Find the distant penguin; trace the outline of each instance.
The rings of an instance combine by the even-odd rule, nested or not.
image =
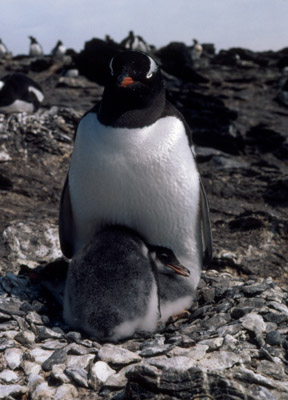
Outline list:
[[[95,231],[100,231],[105,225],[120,224],[131,228],[139,233],[147,243],[171,249],[182,264],[190,270],[190,277],[177,276],[179,311],[182,311],[182,302],[187,307],[191,304],[199,281],[203,261],[208,263],[211,258],[212,246],[208,206],[204,189],[201,182],[192,148],[192,135],[183,117],[166,99],[162,74],[155,61],[144,53],[132,51],[124,51],[113,58],[110,63],[110,76],[107,81],[101,102],[81,118],[76,134],[74,148],[70,163],[70,167],[61,198],[59,228],[61,248],[65,256],[71,258],[90,240]],[[182,282],[185,289],[182,295],[178,284]],[[187,285],[189,289],[189,302],[187,296]]]
[[[44,98],[43,92],[39,84],[26,75],[19,73],[12,73],[0,78],[0,113],[13,113],[22,112],[33,113],[39,109],[40,105]]]
[[[43,51],[42,47],[34,37],[30,36],[29,35],[30,41],[29,55],[32,57],[38,57],[43,55]]]
[[[2,41],[0,38],[0,58],[4,58],[8,53],[8,50],[6,46]]]
[[[52,50],[51,52],[51,56],[58,58],[62,57],[64,56],[66,52],[66,48],[61,40],[58,40],[58,41],[55,46]]]
[[[149,52],[151,50],[150,47],[144,40],[141,36],[137,35],[135,36],[133,31],[129,31],[128,37],[122,40],[122,41],[120,44],[124,47],[129,50],[132,50],[141,51],[145,53]]]
[[[203,48],[201,44],[195,39],[193,39],[192,51],[191,54],[192,60],[197,60],[201,58],[203,52]]]

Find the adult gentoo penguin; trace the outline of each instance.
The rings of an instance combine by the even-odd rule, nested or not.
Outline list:
[[[44,94],[39,84],[26,75],[19,73],[13,73],[5,76],[0,79],[0,113],[26,112],[31,113],[36,111],[39,107],[44,98]]]
[[[51,51],[51,55],[54,57],[62,57],[64,56],[66,52],[66,48],[61,40],[58,40],[55,46]]]
[[[35,57],[42,56],[43,54],[43,49],[41,45],[38,42],[33,36],[29,36],[30,42],[29,54],[30,56]]]
[[[158,268],[166,269],[166,261],[173,264],[177,260],[171,251],[166,249],[149,247],[138,234],[131,230],[120,226],[113,226],[96,233],[91,239],[73,258],[67,270],[67,276],[64,293],[63,315],[66,322],[74,329],[78,329],[101,340],[117,341],[130,336],[139,331],[146,331],[151,332],[155,330],[162,313],[162,304],[159,296],[158,277]],[[169,270],[173,274],[182,271],[182,265],[179,270]],[[164,256],[165,264],[161,262],[160,256]],[[156,259],[153,255],[155,251]]]
[[[0,58],[1,58],[5,57],[8,53],[8,50],[6,46],[2,41],[2,39],[0,39]]]
[[[191,148],[192,142],[191,133],[181,114],[167,101],[161,72],[154,60],[143,52],[125,51],[113,57],[110,63],[110,75],[105,86],[102,101],[82,117],[77,130],[67,178],[63,190],[60,207],[60,241],[62,250],[65,256],[70,258],[80,250],[90,239],[94,232],[110,224],[119,224],[129,227],[137,232],[150,244],[167,247],[173,251],[182,264],[192,272],[188,278],[179,276],[176,289],[182,290],[181,284],[186,287],[185,296],[190,292],[190,297],[183,306],[188,307],[192,302],[195,289],[199,281],[203,258],[203,252],[206,259],[211,258],[211,237],[207,201]]]

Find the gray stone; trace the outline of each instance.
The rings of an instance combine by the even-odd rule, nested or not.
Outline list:
[[[12,385],[0,385],[0,399],[7,399],[12,398],[9,396],[20,396],[26,393],[27,393],[28,390],[26,386],[23,386],[18,384],[14,384]]]
[[[34,269],[40,263],[52,261],[62,256],[59,243],[58,234],[58,227],[43,221],[40,223],[33,221],[26,221],[25,223],[21,222],[16,222],[4,230],[3,237],[6,245],[10,250],[9,258],[14,265],[17,266],[24,264]]]
[[[41,343],[41,347],[46,350],[54,350],[62,348],[66,346],[67,344],[67,342],[66,341],[54,340],[46,340],[45,342]]]
[[[157,357],[147,360],[147,363],[160,369],[168,369],[180,371],[185,371],[192,367],[197,365],[197,360],[190,357],[184,356],[175,356],[173,357],[167,358],[162,357],[164,358]]]
[[[18,327],[18,325],[16,321],[12,320],[13,321],[9,321],[0,323],[0,331],[3,331],[12,330]]]
[[[125,387],[127,382],[127,378],[126,375],[136,364],[131,364],[127,366],[122,368],[118,373],[113,374],[109,376],[103,385],[103,388],[109,388],[113,390],[118,390]]]
[[[53,365],[58,364],[62,364],[66,362],[67,358],[67,353],[65,348],[60,348],[62,349],[56,349],[48,359],[44,361],[42,365],[42,369],[47,372],[52,370]]]
[[[273,346],[280,346],[282,341],[281,335],[279,331],[275,330],[268,332],[266,336],[266,343]]]
[[[70,381],[69,377],[64,373],[66,366],[65,364],[59,364],[57,365],[53,365],[52,367],[51,376],[55,378],[56,380],[61,382],[65,384],[65,383],[69,383]]]
[[[0,372],[0,382],[8,384],[9,383],[16,383],[18,382],[20,378],[18,374],[17,375],[14,371],[8,370],[4,370]]]
[[[56,391],[56,389],[48,385],[48,382],[42,382],[35,388],[31,395],[31,400],[49,400],[53,399]]]
[[[36,348],[30,351],[30,355],[34,361],[42,365],[42,363],[43,363],[51,356],[53,352],[52,351],[44,350],[40,348],[36,347]]]
[[[56,392],[53,398],[56,400],[68,400],[77,399],[78,397],[78,391],[74,385],[68,384],[63,384],[57,388]]]
[[[115,370],[110,367],[106,362],[102,361],[98,361],[91,367],[90,371],[91,377],[101,382],[102,383],[106,382],[106,381],[111,375],[115,374]]]
[[[33,332],[26,330],[27,331],[22,331],[18,333],[15,337],[15,340],[24,346],[28,347],[34,344],[35,342],[35,335]]]
[[[65,372],[74,382],[83,387],[88,388],[88,375],[86,370],[82,368],[76,367],[65,368]]]
[[[13,370],[19,367],[22,361],[23,353],[21,349],[15,348],[10,348],[5,350],[4,356],[9,367],[9,368]]]
[[[243,327],[250,331],[253,331],[256,335],[259,334],[260,334],[266,331],[266,325],[262,317],[256,313],[252,312],[253,313],[250,313],[241,318],[241,320]]]
[[[5,314],[11,315],[15,315],[24,316],[25,314],[25,312],[21,311],[20,308],[22,303],[21,302],[21,301],[15,298],[5,298],[1,297],[0,300],[0,311]]]
[[[26,376],[33,374],[33,375],[37,375],[39,374],[41,370],[41,366],[38,363],[25,360],[24,359],[22,367],[24,372]]]
[[[119,346],[114,345],[110,344],[105,344],[99,351],[98,353],[98,357],[101,361],[105,361],[106,363],[111,364],[117,366],[123,366],[140,361],[141,357],[138,355],[130,351]]]
[[[80,356],[74,355],[68,355],[67,358],[67,362],[66,364],[68,368],[72,368],[77,367],[85,369],[89,365],[90,361],[94,360],[95,356],[94,354],[88,354],[86,355],[78,355]]]
[[[9,348],[11,348],[15,346],[15,344],[14,340],[10,340],[4,337],[2,338],[0,338],[0,351],[3,351]]]
[[[39,337],[41,340],[46,339],[52,338],[53,339],[60,339],[62,338],[62,334],[52,329],[48,328],[44,326],[39,328]]]
[[[218,349],[223,345],[224,339],[223,337],[218,337],[216,338],[208,339],[200,341],[198,344],[199,345],[204,345],[209,347],[209,351],[214,351]]]
[[[70,343],[67,347],[67,354],[76,355],[84,355],[93,353],[97,354],[98,353],[98,349],[89,347],[86,347],[82,345],[80,345],[76,343]]]
[[[43,325],[43,322],[41,317],[37,312],[33,311],[31,311],[26,315],[26,319],[31,325],[31,323],[37,325]]]

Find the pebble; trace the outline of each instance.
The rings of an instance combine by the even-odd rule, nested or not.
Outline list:
[[[16,341],[26,347],[29,347],[35,343],[35,334],[31,331],[25,330],[27,331],[22,331],[20,332],[14,337]]]
[[[88,375],[87,371],[84,368],[76,367],[65,368],[65,372],[67,375],[69,377],[78,384],[83,387],[89,388],[88,387]]]
[[[8,348],[10,349],[6,349],[4,355],[6,361],[9,368],[13,370],[19,367],[22,361],[23,354],[21,349],[15,348]]]
[[[51,376],[57,380],[63,383],[69,383],[70,381],[69,377],[64,373],[65,368],[66,370],[66,365],[64,364],[58,364],[52,366]]]
[[[109,364],[117,366],[123,366],[140,361],[141,361],[141,359],[140,355],[134,353],[122,347],[111,344],[106,344],[99,350],[98,355],[99,359],[108,363]]]
[[[12,395],[13,397],[12,398],[18,397],[27,393],[28,389],[27,387],[22,385],[17,384],[13,384],[11,385],[0,385],[0,399],[10,399]]]
[[[106,362],[102,361],[97,361],[92,367],[90,371],[91,377],[92,379],[100,382],[101,383],[105,383],[108,378],[112,375],[115,374],[116,371],[109,366]]]
[[[0,372],[0,382],[9,383],[18,383],[16,382],[20,379],[18,375],[14,371],[8,370],[2,370],[4,371]]]
[[[237,278],[211,270],[206,272],[203,276],[199,291],[206,290],[199,298],[199,313],[196,303],[192,316],[161,326],[155,335],[138,336],[118,344],[100,344],[73,331],[69,332],[59,318],[53,326],[51,319],[54,309],[48,316],[49,306],[25,280],[17,281],[17,277],[6,276],[5,286],[11,292],[0,294],[1,304],[8,304],[10,314],[0,311],[4,315],[0,335],[0,398],[20,398],[25,394],[30,400],[88,398],[130,398],[135,395],[133,382],[137,382],[145,396],[147,385],[158,393],[165,392],[169,398],[181,398],[187,394],[187,390],[195,397],[193,382],[200,382],[198,398],[202,392],[213,398],[210,388],[215,387],[222,397],[222,387],[229,387],[240,399],[248,382],[250,387],[249,397],[253,393],[257,399],[288,398],[288,370],[286,364],[288,360],[288,341],[287,314],[288,294],[270,282],[260,281],[256,278],[245,282]],[[17,297],[9,297],[15,288],[24,292],[22,303]],[[222,279],[229,279],[229,285],[225,287]],[[20,314],[25,308],[27,316]],[[205,286],[206,278],[209,286]]]
[[[53,398],[55,400],[66,400],[77,399],[78,397],[78,392],[75,386],[70,384],[63,384],[57,388],[56,392]]]

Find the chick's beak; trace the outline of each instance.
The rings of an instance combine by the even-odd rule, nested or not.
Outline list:
[[[180,264],[181,265],[170,264],[166,264],[167,267],[173,270],[176,274],[181,275],[186,277],[190,276],[190,272],[187,268]]]

